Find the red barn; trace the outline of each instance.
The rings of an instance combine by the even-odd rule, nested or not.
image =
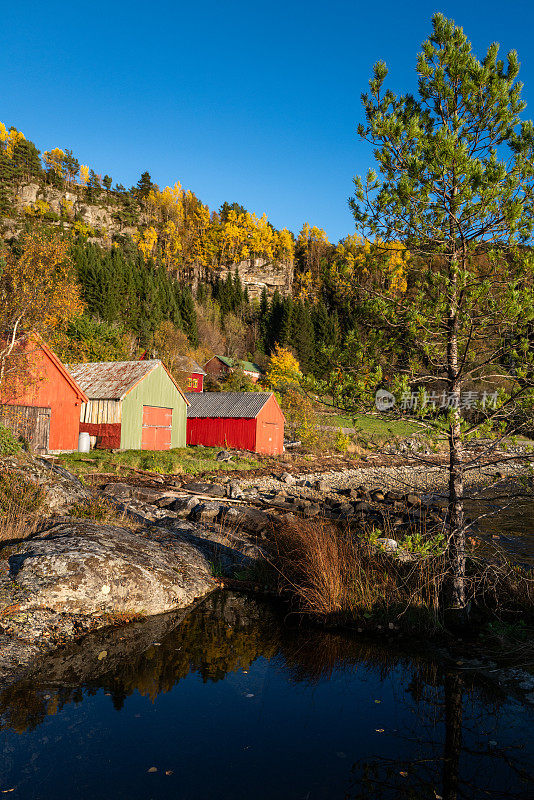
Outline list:
[[[187,444],[223,447],[233,449],[241,449],[264,454],[276,455],[283,453],[284,430],[285,418],[273,393],[269,392],[206,392],[199,394],[189,393],[185,396],[189,402],[187,424]]]
[[[28,374],[19,389],[11,384],[9,388],[9,395],[0,398],[0,422],[27,438],[33,449],[43,452],[49,451],[73,451],[78,449],[79,424],[81,404],[88,402],[87,396],[59,359],[46,345],[43,341],[31,339],[24,347]]]

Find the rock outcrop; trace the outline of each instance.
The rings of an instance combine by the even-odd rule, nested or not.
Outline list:
[[[45,535],[25,542],[9,560],[11,576],[21,594],[19,606],[22,610],[44,608],[63,613],[94,615],[121,613],[138,613],[153,615],[187,607],[196,599],[209,593],[214,587],[209,562],[200,551],[189,543],[178,542],[169,552],[156,543],[122,528],[86,522],[73,522],[58,525]]]

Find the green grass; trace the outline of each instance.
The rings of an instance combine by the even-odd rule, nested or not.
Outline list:
[[[77,453],[59,455],[59,462],[62,466],[80,476],[92,473],[113,473],[127,475],[133,469],[137,469],[164,474],[195,474],[211,471],[232,471],[238,469],[254,469],[259,467],[260,463],[252,454],[244,456],[235,456],[231,462],[219,462],[214,459],[221,448],[208,448],[189,447],[173,449],[168,451],[151,451],[133,450],[116,453],[103,450],[95,450],[85,454]]]
[[[353,418],[349,416],[339,415],[321,415],[321,424],[333,427],[351,428],[355,428],[357,433],[361,433],[365,436],[372,436],[381,438],[402,437],[408,437],[413,435],[422,431],[421,427],[407,420],[391,420],[380,416],[368,415],[358,415]]]

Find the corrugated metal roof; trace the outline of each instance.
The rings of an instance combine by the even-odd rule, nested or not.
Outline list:
[[[207,374],[198,363],[191,358],[187,356],[181,356],[175,358],[176,363],[179,369],[184,372],[205,375]]]
[[[188,411],[188,417],[193,418],[255,418],[272,395],[272,392],[205,392],[201,393],[186,393],[186,397],[190,404]]]
[[[132,388],[155,368],[163,362],[159,360],[144,360],[142,361],[105,362],[96,362],[71,365],[68,368],[76,381],[90,399],[105,399],[118,400],[123,398],[128,392]]]

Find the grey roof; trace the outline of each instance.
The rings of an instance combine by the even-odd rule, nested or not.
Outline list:
[[[67,366],[76,381],[90,399],[107,399],[118,400],[123,398],[134,386],[154,369],[163,362],[159,360],[144,360],[140,361],[104,362],[83,363]]]
[[[187,373],[194,373],[203,375],[207,374],[202,368],[195,360],[188,356],[179,356],[175,358],[176,365],[181,371]]]
[[[255,418],[272,395],[272,392],[192,392],[185,395],[190,404],[187,411],[189,418]]]

